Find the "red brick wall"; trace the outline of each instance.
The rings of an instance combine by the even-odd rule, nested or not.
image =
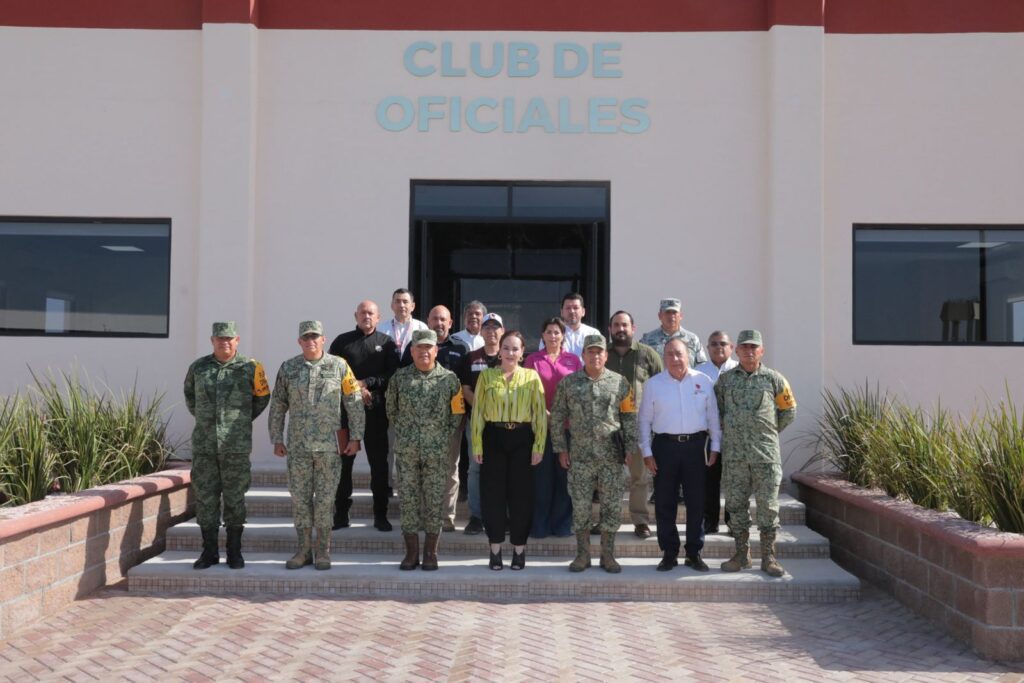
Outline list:
[[[0,639],[6,639],[17,629],[40,617],[60,610],[74,600],[101,586],[119,581],[130,567],[163,551],[165,530],[176,522],[191,516],[190,475],[188,468],[173,468],[146,477],[65,496],[56,496],[24,506],[0,510]]]
[[[965,521],[953,514],[930,511],[906,502],[895,500],[879,491],[863,489],[833,476],[795,473],[792,480],[798,485],[800,499],[807,505],[807,525],[830,539],[832,558],[854,574],[883,588],[915,611],[933,621],[989,659],[1012,661],[1024,660],[1024,535],[1004,533]]]

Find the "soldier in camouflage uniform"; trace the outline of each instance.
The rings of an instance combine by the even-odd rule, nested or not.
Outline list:
[[[663,356],[665,343],[672,338],[681,338],[687,346],[689,353],[690,366],[694,367],[709,360],[698,335],[681,327],[682,313],[680,300],[675,298],[667,298],[660,301],[658,317],[661,323],[660,327],[643,335],[641,342],[653,348],[659,357]]]
[[[195,569],[204,569],[219,562],[218,536],[221,519],[221,501],[223,496],[223,516],[227,537],[227,563],[231,569],[242,568],[241,537],[246,518],[244,496],[250,485],[251,424],[268,405],[270,393],[263,367],[259,362],[237,354],[239,339],[235,322],[213,323],[211,341],[213,353],[198,359],[189,366],[184,384],[186,406],[195,419],[192,441],[192,484],[196,499],[196,514],[203,538],[202,554],[193,565]]]
[[[312,562],[312,528],[317,529],[315,569],[330,569],[330,536],[333,523],[333,507],[342,467],[338,449],[337,432],[342,426],[343,409],[347,415],[350,440],[340,456],[353,456],[358,452],[364,429],[365,417],[359,384],[347,362],[339,357],[324,353],[323,327],[319,321],[306,321],[299,324],[299,344],[303,354],[285,361],[279,369],[271,401],[269,429],[275,455],[287,458],[289,489],[293,501],[294,521],[299,540],[299,551],[285,563],[288,569],[297,569]],[[286,447],[284,435],[285,414],[289,414]]]
[[[419,531],[425,531],[422,567],[424,571],[438,569],[437,548],[448,481],[448,456],[453,437],[465,414],[461,384],[458,376],[437,363],[437,334],[432,330],[415,330],[412,335],[409,347],[414,365],[401,368],[393,375],[386,392],[387,416],[395,432],[394,451],[402,472],[399,484],[401,507],[401,526],[407,552],[399,568],[412,571],[419,563]]]
[[[761,569],[773,577],[781,577],[785,572],[776,560],[774,543],[779,522],[778,494],[782,476],[779,433],[795,420],[796,403],[788,382],[782,374],[761,364],[764,351],[761,333],[756,330],[740,331],[737,341],[738,366],[722,374],[714,386],[723,428],[722,452],[723,460],[722,488],[729,517],[730,532],[736,542],[736,552],[731,559],[722,564],[722,571],[733,572],[751,566],[749,550],[749,496],[754,495],[757,508],[756,519],[760,534],[762,558]]]
[[[595,486],[600,498],[601,555],[600,566],[610,573],[620,573],[621,567],[614,557],[614,542],[621,516],[621,501],[625,488],[624,467],[625,445],[637,443],[637,411],[630,383],[621,375],[606,369],[607,342],[601,334],[585,336],[583,352],[584,369],[564,378],[558,385],[550,413],[549,424],[559,425],[568,420],[572,446],[567,450],[564,431],[558,428],[551,431],[552,449],[559,454],[561,465],[568,470],[568,486],[573,505],[573,525],[577,540],[577,556],[570,565],[570,571],[579,572],[590,566],[590,507]]]

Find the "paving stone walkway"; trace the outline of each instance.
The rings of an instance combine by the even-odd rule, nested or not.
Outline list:
[[[264,681],[268,680],[515,681],[823,681],[1024,681],[1024,667],[989,664],[876,589],[865,588],[863,601],[845,604],[631,603],[549,603],[507,604],[455,601],[422,602],[375,601],[275,596],[206,596],[140,597],[113,586],[0,642],[0,681]]]

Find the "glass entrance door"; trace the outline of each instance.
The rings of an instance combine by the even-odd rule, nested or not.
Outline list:
[[[559,184],[516,183],[490,184],[414,182],[410,250],[410,280],[423,307],[444,304],[452,310],[456,328],[462,328],[461,313],[466,302],[479,299],[492,311],[502,315],[506,329],[519,329],[527,339],[529,349],[537,348],[542,320],[559,314],[561,299],[568,292],[580,292],[586,300],[586,322],[602,330],[608,313],[608,187],[607,183]]]

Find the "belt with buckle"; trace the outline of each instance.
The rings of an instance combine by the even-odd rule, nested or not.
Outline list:
[[[531,426],[531,423],[525,422],[488,422],[487,425],[497,428],[511,431]]]
[[[699,432],[688,434],[678,434],[658,433],[656,436],[665,438],[669,440],[679,442],[681,443],[686,442],[692,439],[699,438],[707,436],[708,432],[706,431],[699,431]]]

